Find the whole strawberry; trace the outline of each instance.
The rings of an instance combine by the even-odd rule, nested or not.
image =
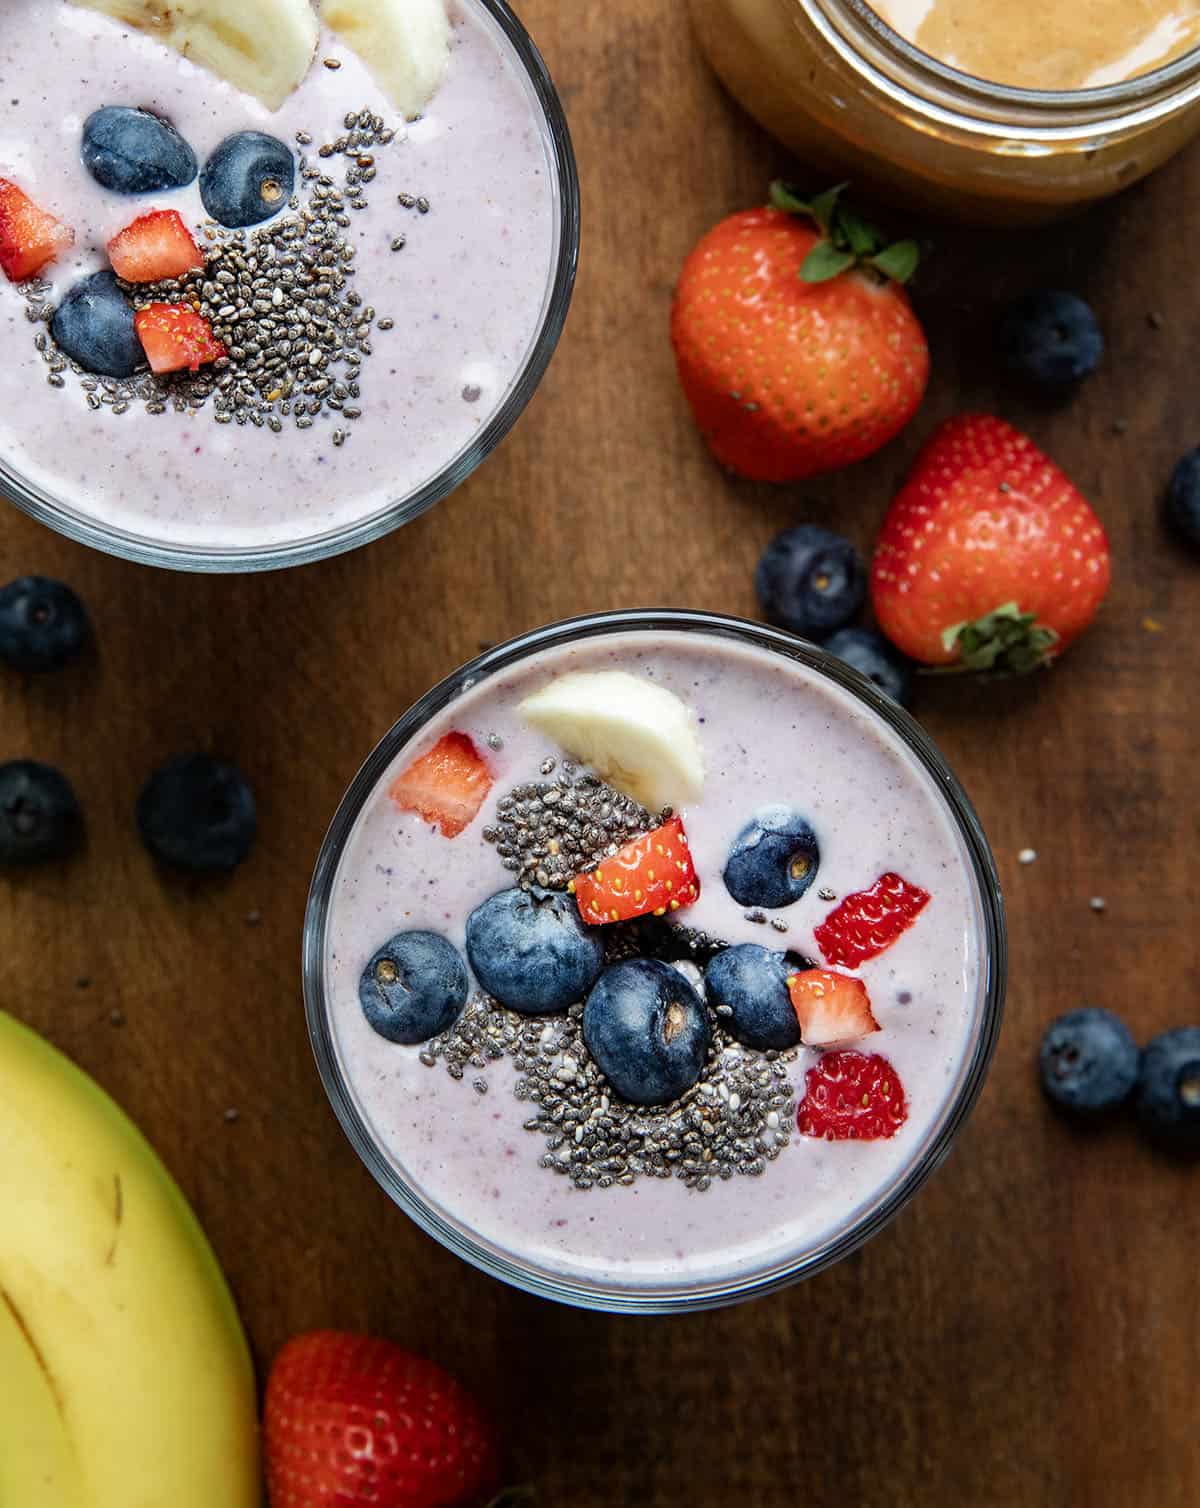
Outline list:
[[[383,1339],[323,1330],[292,1339],[277,1356],[268,1381],[264,1407],[264,1446],[271,1508],[477,1508],[494,1493],[497,1481],[497,1449],[493,1429],[467,1391],[440,1367]]]
[[[1056,658],[1091,622],[1109,586],[1110,560],[1107,538],[1099,519],[1065,474],[1016,428],[992,416],[967,415],[948,420],[931,436],[883,522],[872,565],[871,598],[880,629],[900,650],[923,664],[1022,673]]]
[[[874,453],[909,423],[926,390],[930,362],[925,336],[900,284],[915,270],[918,252],[912,241],[883,247],[875,231],[840,202],[840,187],[806,203],[778,183],[771,188],[771,207],[738,213],[721,222],[698,243],[684,263],[673,303],[671,335],[683,392],[716,459],[752,480],[788,482],[845,466]]]

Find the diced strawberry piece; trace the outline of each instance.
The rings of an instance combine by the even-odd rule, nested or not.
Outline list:
[[[153,372],[159,374],[186,369],[195,372],[203,365],[217,360],[227,354],[226,347],[215,339],[210,322],[186,304],[175,305],[155,303],[135,314],[135,328]]]
[[[457,731],[444,735],[430,751],[416,760],[396,778],[389,790],[390,799],[402,810],[417,813],[425,820],[438,826],[443,836],[453,838],[459,835],[476,817],[492,786],[493,779],[488,766],[469,736]]]
[[[18,282],[32,277],[63,250],[74,243],[75,231],[41,209],[21,190],[7,179],[0,178],[0,266],[10,281]]]
[[[590,925],[601,925],[653,914],[660,917],[696,902],[701,892],[681,819],[673,818],[658,828],[630,842],[591,871],[575,877],[568,888],[577,900],[582,919]]]
[[[932,897],[927,892],[891,871],[881,876],[869,889],[848,895],[815,930],[815,938],[826,961],[847,967],[855,967],[885,951],[910,926]]]
[[[135,220],[108,243],[108,256],[117,275],[129,282],[139,283],[178,278],[205,265],[204,257],[177,211],[154,211]]]
[[[873,1014],[867,990],[862,980],[832,970],[810,969],[789,975],[788,990],[799,1025],[803,1044],[815,1047],[833,1046],[861,1038],[881,1029]]]
[[[891,1138],[907,1119],[907,1105],[903,1087],[892,1065],[882,1055],[865,1055],[855,1051],[826,1052],[806,1074],[806,1093],[797,1115],[798,1128],[802,1135],[834,1141],[846,1139],[873,1140]]]

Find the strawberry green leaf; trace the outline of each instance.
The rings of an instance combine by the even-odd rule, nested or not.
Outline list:
[[[805,215],[813,220],[825,235],[830,235],[837,201],[848,185],[844,182],[809,199],[802,198],[793,188],[780,180],[776,180],[770,185],[769,200],[772,207],[792,213]]]
[[[1034,614],[1022,612],[1016,602],[1009,602],[974,621],[953,625],[942,633],[943,648],[957,653],[960,666],[968,670],[1013,674],[1025,674],[1048,663],[1059,636],[1054,630],[1038,625]]]
[[[828,236],[835,225],[835,215],[840,197],[848,186],[848,183],[841,183],[813,198],[809,203],[809,212],[823,232]]]
[[[852,252],[840,250],[829,241],[820,241],[811,249],[800,269],[800,277],[807,283],[819,283],[831,280],[855,265],[855,257]]]
[[[906,283],[915,272],[920,259],[920,251],[916,242],[911,239],[894,243],[867,259],[869,264],[889,278],[901,284]]]
[[[791,213],[809,215],[811,211],[808,202],[800,197],[792,188],[781,180],[776,180],[771,183],[769,191],[769,202],[772,207]]]
[[[837,220],[837,228],[843,235],[850,251],[859,259],[870,258],[879,250],[880,242],[878,231],[848,206],[843,206],[838,209]]]

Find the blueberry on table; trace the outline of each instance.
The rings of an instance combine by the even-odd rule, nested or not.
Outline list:
[[[1099,1113],[1116,1107],[1127,1099],[1138,1077],[1138,1049],[1126,1025],[1112,1013],[1099,1007],[1084,1007],[1059,1016],[1045,1032],[1039,1054],[1039,1068],[1043,1090],[1056,1104],[1079,1113]]]
[[[817,838],[808,820],[794,810],[782,804],[762,808],[735,838],[724,871],[724,882],[731,896],[741,905],[776,909],[788,906],[799,900],[811,886],[819,869],[820,853]]]
[[[281,141],[264,133],[249,130],[230,136],[217,147],[205,165],[200,177],[200,190],[205,209],[219,223],[230,228],[244,228],[269,219],[287,206],[295,185],[295,162],[291,149]]]
[[[416,930],[396,934],[370,958],[359,980],[359,999],[366,1019],[377,1033],[392,1042],[407,1045],[419,1044],[447,1030],[458,1017],[466,1001],[469,983],[465,962],[450,942],[439,934]]]
[[[754,944],[739,944],[716,955],[708,965],[705,975],[706,994],[714,1008],[727,1007],[731,1013],[722,1023],[736,1040],[759,1051],[786,1050],[799,1044],[801,1037],[798,1019],[790,998],[787,980],[793,969],[785,954]]]
[[[75,794],[66,777],[52,767],[38,762],[21,760],[0,765],[0,866],[22,866],[66,857],[77,847],[82,835],[82,814]]]
[[[203,753],[175,758],[153,773],[139,795],[136,811],[137,823],[143,842],[154,857],[173,868],[197,872],[230,871],[243,861],[253,845],[257,829],[256,801],[250,787],[236,767]]]
[[[1172,1029],[1152,1039],[1141,1055],[1136,1104],[1141,1123],[1149,1133],[1175,1151],[1194,1154],[1200,1153],[1200,1026]]]
[[[80,653],[89,635],[88,619],[80,599],[67,585],[52,579],[32,576],[16,579],[0,589],[0,661],[19,672],[38,673],[61,668]]]
[[[607,967],[587,998],[582,1023],[584,1041],[594,1061],[621,1097],[634,1104],[655,1105],[673,1102],[695,1084],[704,1065],[710,1038],[708,1015],[700,996],[678,969],[655,960],[631,959]]]
[[[130,377],[145,364],[145,354],[136,333],[133,306],[121,290],[114,273],[102,270],[82,280],[69,291],[55,313],[50,326],[51,336],[63,354],[91,373],[118,378]]]
[[[756,568],[755,587],[763,611],[770,621],[807,638],[822,639],[850,622],[863,606],[867,588],[867,574],[862,558],[850,541],[818,526],[802,524],[777,535],[767,547]]]
[[[1008,308],[1000,322],[999,345],[1003,361],[1012,374],[1038,388],[1064,390],[1094,372],[1104,352],[1104,339],[1094,313],[1087,303],[1072,293],[1045,289],[1021,297]]]
[[[1194,548],[1200,548],[1200,447],[1190,451],[1180,459],[1173,470],[1167,489],[1165,508],[1167,521],[1180,539]]]
[[[112,105],[93,112],[83,124],[82,159],[89,173],[103,187],[124,195],[136,195],[183,188],[197,177],[198,163],[195,153],[171,123],[145,109]]]
[[[466,926],[467,956],[481,987],[507,1008],[526,1015],[541,1015],[561,1011],[584,998],[603,967],[604,949],[599,930],[585,927],[574,901],[568,894],[535,888],[513,888],[495,894],[470,913]]]
[[[907,706],[911,695],[913,676],[912,663],[880,634],[874,630],[860,627],[848,627],[837,632],[825,642],[824,648],[871,680],[880,691],[902,706]]]

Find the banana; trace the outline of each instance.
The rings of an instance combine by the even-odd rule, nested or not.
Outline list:
[[[323,22],[360,56],[396,108],[409,120],[422,113],[442,81],[449,61],[451,29],[446,0],[323,0],[321,14]]]
[[[521,710],[528,721],[619,789],[654,812],[667,805],[680,806],[700,796],[704,779],[704,756],[691,711],[674,693],[648,680],[623,671],[565,673],[521,703]]]
[[[260,101],[274,112],[307,75],[319,42],[319,23],[309,0],[71,0],[74,4],[106,14],[127,26],[142,31]]]
[[[243,1332],[214,1255],[182,1195],[140,1133],[98,1086],[44,1041],[0,1011],[0,1386],[0,1508],[257,1508],[261,1501],[253,1371]]]

